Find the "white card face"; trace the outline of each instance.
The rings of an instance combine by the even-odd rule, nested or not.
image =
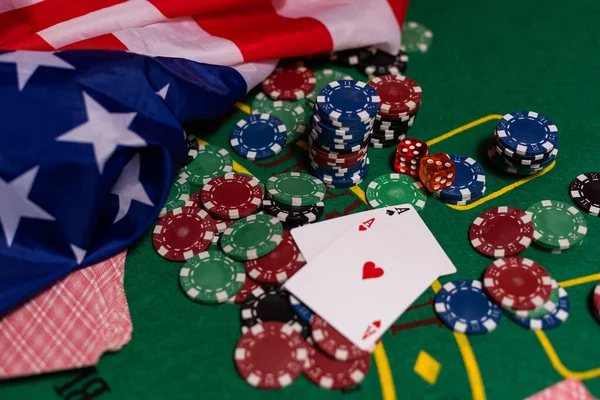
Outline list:
[[[307,261],[314,259],[322,250],[326,248],[338,237],[346,232],[350,227],[354,227],[361,222],[376,216],[384,214],[395,207],[374,209],[314,223],[295,228],[291,230],[291,234],[296,244]],[[419,226],[425,225],[426,230],[419,229],[423,243],[422,247],[428,246],[427,242],[439,247],[436,239],[421,219]],[[442,276],[452,274],[457,271],[455,267],[452,263],[448,263],[439,275]],[[398,207],[411,207],[409,204],[395,206]]]
[[[284,287],[358,347],[364,350],[372,349],[381,336],[397,319],[429,286],[444,271],[454,267],[438,243],[430,238],[431,234],[417,212],[409,205],[379,209],[349,226],[325,249],[308,261],[306,265],[285,283]]]

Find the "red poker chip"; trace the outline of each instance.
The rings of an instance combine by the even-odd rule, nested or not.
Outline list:
[[[232,304],[240,304],[244,303],[249,294],[261,285],[254,281],[246,274],[246,278],[241,288],[236,294],[236,295],[227,300],[227,303]]]
[[[264,256],[254,260],[244,262],[244,266],[248,275],[253,279],[262,283],[283,283],[305,265],[306,262],[295,243],[289,231],[285,231],[282,242],[272,251]]]
[[[303,366],[307,359],[306,343],[300,334],[295,331],[292,325],[276,322],[262,322],[251,327],[240,339],[235,349],[234,358],[236,367],[240,375],[246,382],[255,387],[265,389],[279,389],[290,385],[300,376],[303,370]]]
[[[332,161],[339,160],[348,160],[360,157],[365,155],[367,152],[368,145],[363,148],[359,148],[356,152],[348,153],[343,153],[327,152],[323,150],[313,147],[309,147],[309,153],[316,156],[321,157],[325,159],[331,159]]]
[[[391,116],[408,112],[412,113],[420,107],[422,98],[422,92],[421,88],[416,82],[411,79],[401,75],[385,75],[372,78],[368,84],[376,90],[380,98],[380,114]]]
[[[501,206],[486,211],[476,218],[471,225],[469,232],[469,239],[473,247],[480,253],[490,257],[499,258],[515,255],[523,251],[531,245],[534,229],[530,215],[519,209],[505,206]]]
[[[358,348],[320,317],[315,315],[312,322],[312,337],[317,346],[327,355],[339,361],[346,361],[358,359],[370,354],[369,353]]]
[[[264,92],[270,97],[275,100],[297,100],[304,98],[314,90],[316,82],[316,78],[311,70],[303,66],[293,66],[291,67],[278,67],[262,84]]]
[[[263,192],[258,178],[232,173],[227,173],[209,181],[205,184],[200,193],[200,201],[203,207],[214,217],[224,219],[238,219],[249,215],[258,209],[262,203]]]
[[[209,218],[213,218],[215,225],[215,233],[220,234],[224,232],[229,226],[235,222],[235,220],[229,219],[222,219],[214,218],[209,215]],[[186,203],[185,207],[194,207],[203,210],[201,205],[200,200],[201,191],[197,191],[197,192],[190,196],[188,201]]]
[[[593,294],[593,305],[596,311],[600,313],[600,283],[599,283],[595,286]]]
[[[484,274],[483,284],[488,294],[498,303],[503,307],[515,310],[530,310],[542,305],[549,299],[552,288],[552,279],[549,274],[542,266],[530,259],[518,257],[506,257],[494,261],[486,270]]]
[[[307,341],[307,347],[308,353],[307,360],[304,366],[304,375],[313,383],[323,388],[332,390],[347,389],[354,387],[362,382],[368,372],[370,365],[370,355],[366,354],[362,357],[348,361],[342,361],[336,360],[326,355],[314,346],[310,338]]]
[[[325,158],[325,157],[309,152],[309,158],[319,164],[323,165],[332,166],[336,167],[344,165],[353,165],[358,163],[364,159],[368,155],[362,154],[355,157],[342,159]]]
[[[211,243],[216,230],[214,220],[203,210],[192,207],[183,207],[174,209],[161,218],[155,227],[153,233],[153,245],[156,250],[163,258],[174,261],[184,261],[208,249]]]

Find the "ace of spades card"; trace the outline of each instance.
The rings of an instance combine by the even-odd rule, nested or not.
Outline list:
[[[304,267],[285,283],[285,288],[362,350],[371,350],[382,335],[411,304],[441,275],[450,270],[456,270],[452,263],[413,207],[407,204],[398,206],[379,209],[363,213],[364,217],[347,226],[343,232],[325,248],[313,256]]]

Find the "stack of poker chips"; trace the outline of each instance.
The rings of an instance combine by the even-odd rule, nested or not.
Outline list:
[[[468,205],[482,198],[485,193],[486,187],[486,180],[485,173],[481,165],[477,161],[470,157],[454,154],[448,154],[449,159],[454,165],[456,169],[454,180],[451,186],[441,190],[431,192],[432,196],[447,204],[456,205]]]
[[[400,141],[406,137],[408,130],[414,123],[422,101],[422,91],[420,86],[414,81],[404,76],[390,74],[373,78],[368,84],[376,90],[380,97],[380,107],[376,116],[373,128],[373,135],[369,144],[376,148],[382,148],[397,145]]]
[[[504,115],[498,124],[488,146],[488,157],[497,168],[508,174],[517,175],[531,175],[539,172],[552,165],[558,153],[558,129],[548,118],[534,111],[519,111]]]
[[[340,80],[331,82],[322,88],[318,94],[310,121],[311,129],[308,141],[309,162],[312,173],[330,187],[341,188],[347,188],[361,183],[367,175],[369,168],[369,160],[367,154],[368,147],[373,131],[373,123],[380,104],[379,97],[375,89],[363,82],[352,80]]]

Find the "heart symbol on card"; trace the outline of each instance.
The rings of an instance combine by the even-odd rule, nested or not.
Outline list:
[[[359,227],[359,231],[364,231],[368,229],[364,226],[364,225],[360,225]]]
[[[368,261],[364,263],[363,268],[362,280],[377,278],[383,276],[384,272],[385,271],[381,268],[377,267],[374,262]]]

